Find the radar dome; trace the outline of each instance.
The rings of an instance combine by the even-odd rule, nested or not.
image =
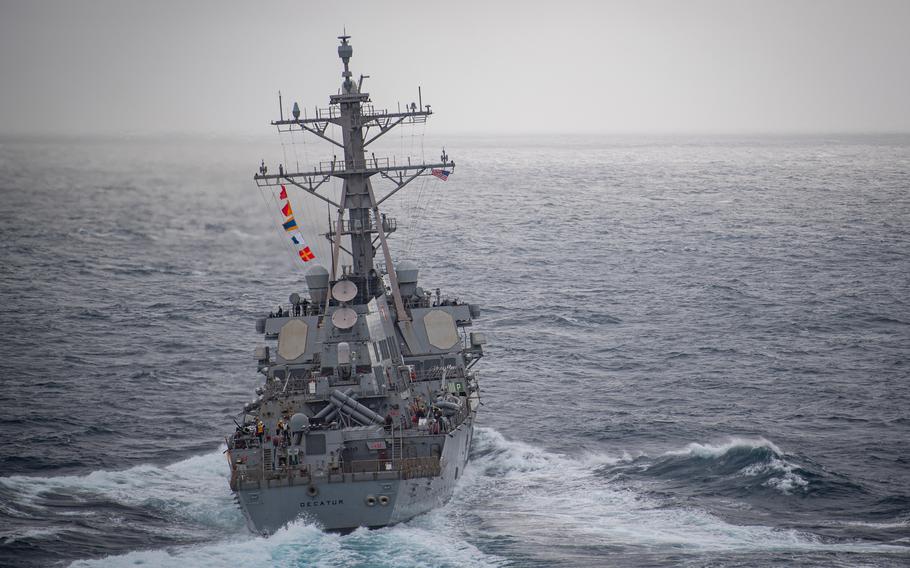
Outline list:
[[[305,415],[301,413],[296,413],[292,415],[289,421],[289,428],[291,432],[297,432],[301,431],[305,429],[309,426],[309,418]]]
[[[316,303],[320,304],[325,302],[326,296],[328,291],[329,277],[328,271],[322,266],[318,264],[309,269],[305,277],[311,299]]]

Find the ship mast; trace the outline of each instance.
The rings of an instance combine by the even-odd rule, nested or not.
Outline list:
[[[400,124],[423,123],[432,113],[429,105],[410,103],[402,113],[373,109],[368,93],[360,92],[365,75],[355,82],[349,64],[353,51],[348,35],[341,35],[338,53],[344,65],[343,80],[339,94],[331,95],[329,109],[316,109],[316,117],[302,117],[295,102],[292,118],[271,122],[281,132],[299,131],[310,133],[343,149],[343,160],[336,156],[330,162],[322,162],[311,171],[290,173],[279,167],[279,174],[269,174],[264,165],[253,177],[259,187],[291,184],[334,206],[338,213],[333,227],[328,234],[333,248],[330,276],[332,283],[339,278],[337,265],[343,236],[350,237],[350,253],[353,263],[345,277],[367,282],[376,278],[374,259],[377,249],[373,235],[377,235],[390,283],[399,322],[408,322],[410,318],[405,310],[387,241],[388,235],[395,230],[396,223],[380,214],[379,205],[418,177],[428,175],[436,168],[452,170],[455,165],[443,151],[438,163],[390,165],[388,158],[366,157],[366,147]],[[343,180],[340,201],[335,202],[317,190],[333,177]],[[371,178],[377,174],[396,186],[378,201],[372,186]],[[325,133],[330,124],[338,126],[342,134],[341,143]]]

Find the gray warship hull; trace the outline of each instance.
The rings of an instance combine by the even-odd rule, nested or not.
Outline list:
[[[345,532],[360,527],[377,528],[407,521],[444,504],[450,499],[467,462],[470,444],[473,433],[473,419],[469,419],[449,437],[442,455],[439,476],[402,479],[398,471],[383,471],[330,475],[295,484],[276,480],[261,489],[253,488],[236,491],[236,497],[242,508],[247,525],[251,531],[262,534],[271,534],[288,523],[297,520],[315,524],[324,530]]]

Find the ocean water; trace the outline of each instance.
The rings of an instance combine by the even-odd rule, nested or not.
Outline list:
[[[272,206],[250,180],[259,159],[309,162],[325,157],[317,144],[280,147],[276,139],[2,139],[0,149],[0,564],[4,566],[742,566],[907,566],[910,557],[910,137],[491,137],[446,139],[448,152],[458,165],[449,180],[422,179],[388,202],[401,227],[392,240],[395,256],[419,261],[422,285],[483,306],[475,328],[488,336],[487,357],[480,363],[483,399],[471,460],[451,503],[399,526],[338,536],[298,522],[266,539],[249,534],[228,488],[223,438],[256,386],[254,320],[306,286],[276,227]],[[440,142],[417,131],[389,142],[387,152],[434,157]]]

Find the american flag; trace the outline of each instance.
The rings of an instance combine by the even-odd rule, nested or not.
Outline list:
[[[446,181],[451,172],[441,169],[432,169],[431,174],[445,181]]]

